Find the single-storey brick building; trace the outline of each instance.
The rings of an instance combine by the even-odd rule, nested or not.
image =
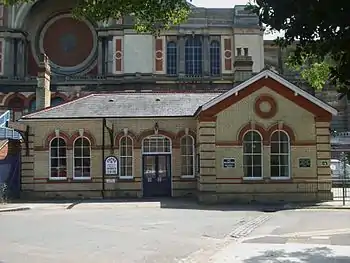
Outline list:
[[[51,197],[84,198],[111,197],[195,196],[203,202],[242,201],[296,201],[331,200],[330,149],[329,127],[332,116],[336,114],[335,109],[287,81],[271,71],[265,70],[225,93],[150,93],[94,94],[54,107],[49,107],[23,117],[20,121],[30,128],[29,155],[22,161],[22,192],[28,196],[43,198]],[[42,98],[41,104],[48,106],[45,88],[37,92],[37,98]]]

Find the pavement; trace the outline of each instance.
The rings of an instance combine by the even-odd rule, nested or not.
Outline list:
[[[231,205],[202,205],[197,203],[193,200],[185,199],[164,199],[162,200],[147,200],[149,201],[141,200],[93,200],[53,201],[25,202],[18,201],[14,203],[0,204],[0,212],[12,212],[33,209],[109,209],[125,207],[134,208],[138,207],[151,208],[181,208],[185,209],[190,208],[202,209],[241,210],[264,210],[268,213],[268,210],[301,209],[339,209],[350,210],[350,199],[344,206],[342,201],[332,201],[313,204],[280,204],[258,205],[241,205],[237,204]]]
[[[92,262],[111,263],[267,263],[350,263],[350,210],[312,209],[284,209],[273,211],[260,211],[255,209],[212,207],[195,206],[189,201],[186,208],[179,206],[177,202],[167,200],[162,202],[142,202],[145,206],[140,206],[140,202],[121,202],[119,207],[113,202],[85,202],[74,205],[67,209],[71,203],[57,204],[57,209],[52,209],[52,204],[34,204],[33,209],[14,213],[0,213],[0,263],[20,263],[24,261],[30,263]]]

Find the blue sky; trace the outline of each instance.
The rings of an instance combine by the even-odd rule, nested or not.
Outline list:
[[[216,8],[231,8],[236,5],[243,5],[248,3],[248,0],[193,0],[189,2],[194,5],[199,7]],[[265,34],[264,39],[272,39],[277,38],[275,37],[282,34],[277,34],[266,35]]]

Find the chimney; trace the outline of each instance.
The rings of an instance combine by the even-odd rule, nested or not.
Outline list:
[[[50,83],[51,71],[49,63],[49,60],[46,54],[41,54],[40,57],[39,65],[39,69],[37,78],[36,99],[36,110],[40,110],[45,108],[50,107],[51,98]]]
[[[235,71],[234,76],[236,82],[243,82],[249,79],[252,75],[252,71],[253,61],[251,56],[249,56],[249,52],[248,48],[244,48],[243,50],[243,54],[242,55],[242,50],[241,48],[237,48],[237,53],[235,57],[234,66]]]

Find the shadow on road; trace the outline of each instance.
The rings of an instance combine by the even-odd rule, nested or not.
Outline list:
[[[323,247],[318,247],[314,248],[297,251],[292,252],[288,252],[282,249],[280,250],[266,250],[263,254],[246,259],[242,262],[247,263],[267,263],[265,262],[274,263],[292,263],[296,262],[315,263],[350,263],[350,256],[339,256],[335,255],[331,248]]]
[[[224,211],[250,211],[271,212],[275,212],[283,210],[289,210],[298,209],[315,206],[317,203],[286,203],[282,202],[276,203],[261,203],[257,202],[243,203],[238,202],[221,204],[205,204],[199,203],[193,198],[130,198],[126,199],[90,199],[68,200],[14,200],[10,202],[13,204],[21,204],[32,203],[30,204],[63,205],[67,209],[72,209],[77,206],[84,205],[89,205],[89,207],[95,207],[111,206],[115,205],[116,207],[121,206],[151,207],[151,206],[166,209],[182,209],[201,210]]]

